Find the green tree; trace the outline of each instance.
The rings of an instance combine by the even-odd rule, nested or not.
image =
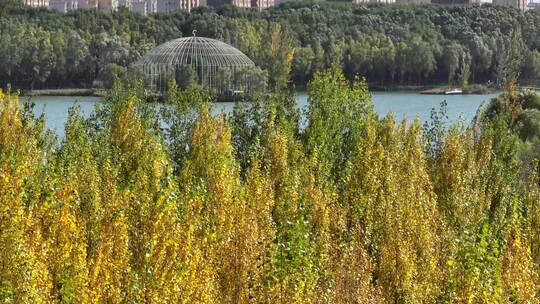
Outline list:
[[[450,84],[454,82],[457,73],[460,66],[460,62],[463,56],[464,51],[460,45],[454,42],[445,46],[443,52],[443,61],[442,63],[447,73],[447,80]]]
[[[317,73],[308,88],[309,96],[309,106],[307,110],[308,123],[305,133],[305,143],[308,156],[320,161],[318,171],[324,178],[334,177],[338,181],[339,177],[346,176],[347,172],[348,162],[355,152],[356,146],[360,140],[362,132],[362,119],[371,114],[371,95],[368,91],[366,84],[362,81],[357,81],[351,87],[341,72],[334,70],[330,70]]]
[[[179,87],[184,90],[192,86],[196,86],[199,82],[197,73],[193,67],[191,66],[179,66],[176,68],[175,79],[176,83],[178,83]]]
[[[523,66],[523,74],[529,79],[536,79],[540,78],[540,52],[537,50],[532,50],[534,51],[530,51],[526,52],[526,54]]]
[[[292,48],[290,38],[279,23],[270,23],[268,30],[268,35],[265,40],[264,46],[265,52],[265,62],[264,66],[269,74],[269,83],[271,88],[276,90],[281,89],[287,86],[289,81],[289,76],[291,69],[292,60],[294,57],[295,50]]]
[[[309,46],[302,48],[296,49],[294,55],[292,62],[292,71],[294,71],[292,76],[294,80],[298,83],[305,83],[307,79],[310,79],[313,72],[313,62],[315,59],[315,54],[312,48]]]

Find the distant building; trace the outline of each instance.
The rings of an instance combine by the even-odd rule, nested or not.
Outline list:
[[[231,3],[230,4],[234,6],[246,8],[251,8],[251,0],[233,0],[229,2]]]
[[[105,11],[113,11],[117,10],[118,6],[118,0],[99,0],[98,3],[98,9]]]
[[[49,0],[23,0],[23,4],[34,7],[49,7]]]
[[[166,12],[173,11],[176,9],[178,9],[178,0],[158,0],[157,5],[157,11],[160,12]]]
[[[118,1],[120,0],[74,0],[72,1],[77,1],[77,7],[75,8],[84,9],[97,9],[105,11],[113,11],[117,10],[118,6]],[[61,0],[56,0],[55,6],[61,6],[60,1]],[[70,0],[65,0],[65,2],[69,4]]]
[[[431,3],[431,0],[396,0],[396,3],[399,4],[427,4]]]
[[[81,9],[97,9],[98,7],[98,0],[78,0],[78,8]]]
[[[150,13],[148,10],[146,1],[136,1],[130,3],[128,7],[128,5],[125,6],[130,10],[137,13],[141,14],[145,16]]]
[[[523,11],[527,10],[529,4],[527,0],[493,0],[493,5],[503,6],[512,7],[520,10]]]
[[[353,0],[353,3],[358,4],[378,3],[387,4],[391,4],[396,2],[396,0]]]
[[[252,6],[252,0],[207,0],[207,5],[211,7],[220,7],[226,5],[231,5],[239,7],[247,8],[251,8]]]
[[[459,5],[476,4],[480,5],[481,4],[481,0],[433,0],[430,2],[435,4],[450,5]]]
[[[258,10],[262,10],[266,8],[272,7],[276,5],[280,2],[283,2],[287,0],[207,0],[207,5],[211,7],[218,7],[226,5],[230,5],[245,8],[254,8]]]
[[[274,0],[251,0],[251,6],[252,8],[256,8],[257,10],[261,10],[274,6]]]
[[[430,4],[455,5],[480,4],[481,4],[481,0],[352,0],[353,3],[360,4],[375,3],[390,4],[394,3],[401,4]]]
[[[132,5],[132,0],[118,0],[118,7],[124,7],[130,9],[131,9]]]
[[[179,9],[183,9],[189,11],[194,8],[202,5],[200,0],[157,0],[157,4],[156,6],[157,12],[167,12],[174,11]]]
[[[540,10],[540,2],[531,2],[533,1],[529,2],[527,9],[530,10]]]
[[[200,6],[213,6],[215,7],[227,4],[245,8],[254,8],[261,10],[271,7],[275,5],[274,0],[25,0],[25,1],[34,3],[46,1],[48,6],[52,9],[65,13],[75,9],[97,9],[105,11],[115,11],[120,7],[124,7],[131,11],[144,15],[159,12],[168,12],[175,11],[180,9],[190,11],[194,8]],[[380,0],[383,1],[396,1],[394,0]]]
[[[207,0],[207,6],[212,7],[218,7],[222,6],[226,4],[230,4],[230,1],[224,0]]]
[[[78,1],[76,0],[50,0],[49,3],[49,8],[63,13],[66,13],[72,10],[74,10],[78,8]]]
[[[157,6],[158,0],[133,0],[128,8],[132,11],[143,15],[146,15],[157,12]]]
[[[147,13],[156,13],[157,11],[157,1],[159,0],[146,0],[146,5]]]

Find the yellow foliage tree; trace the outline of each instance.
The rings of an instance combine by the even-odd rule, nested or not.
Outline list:
[[[28,201],[28,186],[37,180],[37,174],[45,157],[44,151],[40,150],[38,143],[42,126],[31,121],[24,121],[18,98],[13,96],[8,91],[6,95],[0,91],[0,298],[3,303],[51,303],[54,299],[52,279],[47,267],[47,251],[49,247],[39,224],[39,201]]]

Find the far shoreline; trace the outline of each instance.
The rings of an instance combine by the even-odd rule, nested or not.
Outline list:
[[[88,88],[58,88],[54,89],[38,89],[30,90],[22,89],[18,90],[20,97],[52,96],[73,97],[83,96],[86,97],[103,97],[107,96],[108,89]],[[444,92],[456,88],[461,88],[460,86],[438,85],[411,85],[389,86],[374,86],[369,86],[370,92],[406,92],[433,95],[444,95]],[[482,95],[500,92],[500,89],[496,89],[492,87],[488,87],[480,84],[474,84],[462,89],[463,91],[462,95]],[[302,93],[307,93],[307,87],[295,87],[290,90]]]
[[[60,89],[46,89],[24,90],[20,90],[20,96],[23,97],[49,96],[77,97],[81,96],[88,97],[103,97],[107,95],[107,90],[101,89],[97,89],[89,88],[91,89],[83,88],[64,88]]]

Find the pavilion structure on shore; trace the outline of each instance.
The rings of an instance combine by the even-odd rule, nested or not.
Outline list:
[[[194,31],[194,36],[176,39],[157,46],[144,55],[136,64],[150,89],[162,95],[166,93],[169,81],[174,78],[180,87],[195,83],[220,95],[229,92],[248,92],[253,90],[253,70],[257,69],[253,61],[239,50],[230,45],[218,40],[196,36]]]

